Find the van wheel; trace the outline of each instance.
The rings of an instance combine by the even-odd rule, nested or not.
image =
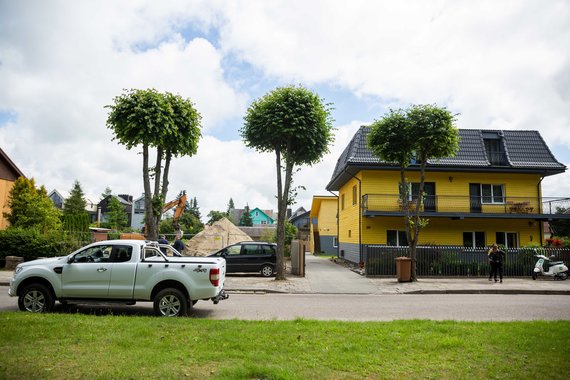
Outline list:
[[[18,298],[18,305],[20,310],[37,313],[48,312],[53,309],[55,301],[50,290],[45,286],[41,284],[31,284],[26,286]]]
[[[182,292],[174,288],[166,288],[159,292],[154,299],[154,311],[155,315],[160,316],[174,317],[181,316],[186,316],[188,311],[188,301]]]
[[[262,276],[267,277],[271,277],[274,273],[274,271],[273,266],[269,265],[264,265],[261,270],[261,272]]]

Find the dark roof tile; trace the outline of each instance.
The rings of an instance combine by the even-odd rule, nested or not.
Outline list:
[[[428,161],[428,168],[434,168],[454,170],[468,169],[473,170],[479,168],[483,170],[492,168],[496,170],[510,171],[514,172],[524,170],[539,173],[543,175],[557,174],[565,171],[566,167],[557,161],[538,132],[534,131],[506,130],[507,131],[488,130],[460,129],[459,149],[456,155],[452,157]],[[356,173],[355,168],[370,167],[378,169],[386,169],[395,167],[395,163],[383,162],[367,148],[367,136],[370,131],[370,126],[362,126],[356,133],[339,158],[333,173],[331,180],[327,186],[327,190],[337,190],[352,175]],[[487,156],[484,139],[493,136],[502,140],[507,159],[507,165],[503,166],[492,165]],[[346,173],[352,167],[352,173]]]

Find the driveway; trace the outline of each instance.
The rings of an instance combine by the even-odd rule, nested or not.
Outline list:
[[[334,294],[372,294],[378,292],[378,287],[371,281],[367,278],[356,273],[341,265],[335,263],[330,260],[310,255],[305,255],[306,265],[305,269],[306,277],[311,293]]]

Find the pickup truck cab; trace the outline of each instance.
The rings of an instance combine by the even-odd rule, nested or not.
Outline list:
[[[226,264],[224,259],[205,257],[188,257],[179,255],[171,246],[174,256],[166,256],[157,243],[138,240],[110,240],[90,244],[66,256],[40,259],[19,264],[10,282],[9,295],[18,298],[19,310],[33,312],[46,312],[52,309],[56,300],[63,304],[80,303],[110,303],[133,304],[139,301],[153,301],[155,314],[161,316],[179,316],[186,315],[191,306],[199,300],[211,300],[216,304],[221,300],[228,298],[223,289],[225,278]]]

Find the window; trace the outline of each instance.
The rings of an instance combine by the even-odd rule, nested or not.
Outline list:
[[[261,246],[262,248],[263,254],[270,255],[274,255],[275,253],[275,248],[273,246],[269,245],[263,245]]]
[[[387,230],[387,245],[390,246],[408,246],[408,243],[405,231],[389,230]]]
[[[497,244],[505,246],[507,248],[517,248],[518,246],[518,234],[515,232],[497,232],[496,235],[496,242]]]
[[[500,204],[504,203],[504,190],[502,185],[481,184],[481,202],[488,204]]]
[[[344,210],[345,200],[344,194],[342,194],[341,197],[341,210]]]
[[[107,245],[99,245],[92,247],[88,248],[79,253],[74,256],[74,261],[79,263],[84,262],[96,263],[103,262],[110,262],[110,259],[113,246]]]
[[[348,236],[350,239],[351,235],[351,230],[348,230]]]
[[[242,251],[244,255],[255,255],[259,252],[257,252],[258,246],[257,244],[247,244],[243,245],[243,251]]]
[[[336,236],[334,236],[333,239],[333,247],[338,247],[338,240]]]
[[[352,189],[352,206],[357,205],[357,201],[358,197],[357,192],[357,187],[355,184]]]
[[[485,236],[484,232],[463,232],[463,246],[466,247],[472,248],[485,247]]]
[[[111,260],[117,263],[130,261],[132,254],[132,247],[130,246],[115,246],[113,250],[112,255],[115,259]]]
[[[257,210],[255,213],[256,218],[258,215],[259,217],[259,213]]]
[[[226,248],[223,253],[229,256],[232,256],[239,255],[241,251],[241,245],[237,244],[239,245],[234,245]]]

